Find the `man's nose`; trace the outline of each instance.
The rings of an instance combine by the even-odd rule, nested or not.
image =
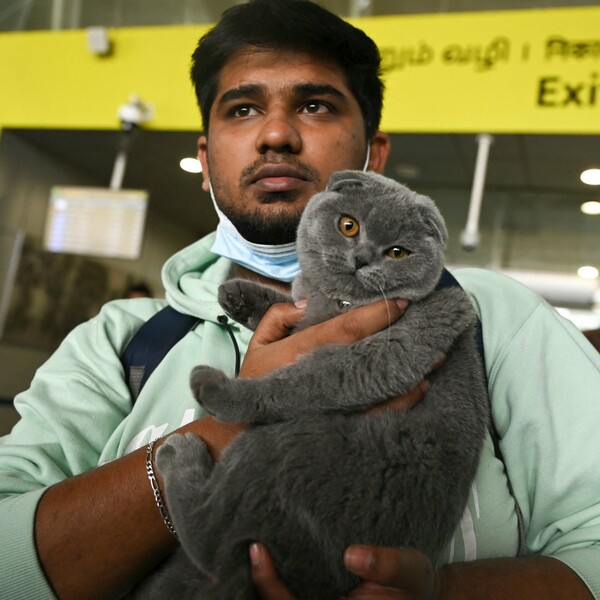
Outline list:
[[[256,140],[256,148],[259,153],[263,154],[270,150],[281,152],[298,153],[302,147],[302,139],[300,133],[294,123],[292,118],[286,115],[278,114],[268,116],[263,123]]]

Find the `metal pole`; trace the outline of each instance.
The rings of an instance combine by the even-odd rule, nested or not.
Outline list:
[[[349,17],[354,18],[372,14],[372,0],[351,0],[349,10]]]
[[[477,136],[478,149],[468,215],[465,228],[461,234],[461,243],[464,249],[470,251],[476,249],[479,243],[479,219],[489,153],[489,149],[493,141],[493,137],[488,134],[481,134]]]
[[[125,149],[121,149],[117,154],[113,168],[110,185],[110,189],[115,190],[119,190],[122,188],[122,184],[126,168],[127,162],[127,153]]]
[[[0,295],[0,339],[3,335],[6,321],[10,305],[10,301],[16,277],[25,237],[23,230],[18,230],[15,234],[5,278]]]
[[[51,20],[50,29],[55,30],[62,29],[63,24],[64,8],[64,0],[53,0],[51,10]]]

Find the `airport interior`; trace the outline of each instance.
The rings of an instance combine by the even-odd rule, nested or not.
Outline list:
[[[12,402],[69,331],[98,312],[103,303],[122,297],[141,282],[156,296],[162,296],[161,267],[170,255],[215,229],[217,219],[209,194],[202,190],[195,156],[202,125],[188,75],[189,59],[197,40],[233,1],[208,0],[3,0],[0,4],[0,332],[0,435],[8,432],[18,417]],[[392,138],[392,152],[384,174],[435,200],[446,221],[450,238],[446,252],[447,267],[479,267],[503,272],[532,288],[583,331],[600,330],[600,3],[591,1],[461,0],[324,0],[317,2],[367,31],[380,47],[386,90],[382,127]]]

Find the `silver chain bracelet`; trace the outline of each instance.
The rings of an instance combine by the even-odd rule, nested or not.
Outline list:
[[[156,440],[152,440],[146,447],[146,471],[153,493],[156,505],[166,526],[173,536],[178,539],[177,534],[167,510],[167,508],[163,500],[162,494],[155,474],[152,461],[153,453],[153,448]]]

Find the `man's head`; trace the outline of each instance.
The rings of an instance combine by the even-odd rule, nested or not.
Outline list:
[[[219,210],[220,224],[217,237],[233,232],[232,244],[282,245],[294,242],[299,219],[309,199],[324,188],[332,173],[339,170],[367,168],[382,173],[389,153],[389,138],[377,129],[380,118],[383,86],[378,76],[379,56],[376,46],[365,34],[307,0],[253,0],[228,10],[221,21],[200,42],[194,56],[192,71],[204,119],[205,133],[198,140],[198,154],[203,170],[203,189],[211,192]]]
[[[237,5],[225,11],[219,23],[202,37],[193,55],[191,74],[203,120],[204,129],[207,135],[210,127],[210,110],[216,96],[221,69],[232,56],[247,47],[278,51],[300,51],[328,60],[338,65],[345,77],[347,85],[358,102],[364,121],[366,138],[371,139],[379,126],[382,111],[383,85],[380,76],[380,55],[374,42],[364,33],[311,1],[305,0],[251,0],[244,4]]]

